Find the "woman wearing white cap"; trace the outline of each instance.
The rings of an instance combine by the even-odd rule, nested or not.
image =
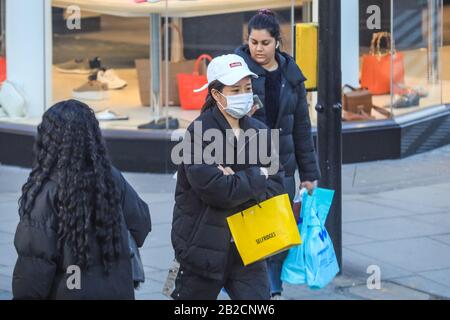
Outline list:
[[[246,115],[254,104],[250,77],[257,77],[248,68],[243,59],[236,55],[225,55],[216,58],[209,64],[207,73],[208,81],[208,95],[201,114],[188,128],[184,143],[188,148],[183,149],[183,163],[179,165],[172,226],[172,241],[176,260],[180,263],[171,297],[175,299],[188,300],[203,299],[207,300],[216,299],[222,288],[225,288],[231,299],[248,300],[268,300],[270,296],[266,262],[258,262],[245,267],[238,253],[226,221],[227,217],[272,197],[283,193],[283,170],[273,165],[277,160],[277,154],[271,149],[272,143],[270,134],[263,134],[267,127],[261,122]],[[265,142],[271,151],[271,163],[262,160],[257,150],[251,150],[251,143],[239,144],[245,138],[258,140],[258,145]],[[219,147],[209,155],[205,155],[211,148],[213,138],[201,138],[213,132],[221,134],[213,140]],[[256,162],[248,160],[255,151],[257,155]],[[254,136],[247,136],[247,132],[254,132]]]

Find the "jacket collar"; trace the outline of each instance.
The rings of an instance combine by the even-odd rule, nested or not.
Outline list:
[[[214,119],[218,125],[220,131],[221,130],[228,143],[233,144],[231,145],[236,146],[236,139],[234,135],[235,134],[229,135],[226,134],[227,130],[232,130],[232,129],[225,117],[219,109],[220,108],[216,106],[209,112],[211,112]],[[247,116],[245,116],[239,120],[239,125],[241,130],[246,131],[254,127],[251,124],[251,119]]]
[[[227,129],[230,130],[232,129],[230,125],[221,111],[220,111],[218,106],[214,106],[212,110],[212,113],[215,120],[218,124],[220,128],[225,133]],[[241,129],[245,131],[246,130],[252,128],[251,124],[250,123],[250,118],[247,116],[245,116],[239,120],[239,124]]]

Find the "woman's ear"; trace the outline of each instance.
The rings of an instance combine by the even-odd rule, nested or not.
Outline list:
[[[213,98],[216,102],[221,100],[220,99],[221,96],[218,90],[214,89],[212,89],[211,92],[211,94]]]
[[[226,104],[226,100],[224,101],[225,98],[223,96],[218,90],[214,89],[211,91],[211,95],[216,102],[217,104],[221,106],[221,108],[225,108]]]

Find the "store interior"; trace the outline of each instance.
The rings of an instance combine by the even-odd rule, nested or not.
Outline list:
[[[60,73],[55,66],[71,59],[78,58],[92,59],[99,56],[103,67],[112,68],[119,77],[127,82],[127,86],[119,90],[109,90],[109,99],[98,101],[91,100],[86,102],[97,111],[110,110],[120,117],[126,116],[129,120],[107,121],[101,121],[103,128],[136,129],[139,125],[147,122],[154,118],[155,114],[151,107],[143,106],[140,97],[140,90],[138,74],[134,60],[148,58],[149,54],[149,19],[143,18],[125,18],[106,15],[99,15],[100,21],[100,31],[89,32],[77,34],[54,34],[54,41],[53,96],[55,101],[71,98],[73,89],[82,85],[87,81],[88,75]],[[390,108],[397,97],[386,94],[373,96],[373,104],[389,111],[396,117],[439,105],[443,102],[450,102],[450,43],[440,48],[440,80],[434,84],[428,81],[429,66],[428,61],[429,52],[427,48],[417,48],[399,51],[403,54],[405,71],[404,85],[410,88],[420,89],[424,94],[417,106],[410,106],[403,108]],[[200,110],[187,110],[177,106],[166,106],[161,109],[161,114],[178,118],[182,129],[198,116]],[[371,115],[374,119],[385,120],[386,116],[373,110]],[[310,114],[314,126],[316,123],[316,113],[310,104]],[[289,40],[291,36],[289,27],[284,29],[284,37]],[[290,50],[291,44],[285,44],[286,50]],[[362,49],[360,65],[361,67],[364,53]],[[242,36],[243,40],[246,34],[243,30]],[[169,86],[169,90],[173,90],[174,86]],[[310,93],[309,98],[312,103],[312,97]]]
[[[136,59],[149,59],[150,43],[150,18],[126,18],[108,15],[97,15],[100,19],[99,31],[85,32],[74,34],[54,34],[53,43],[53,98],[54,102],[74,97],[73,90],[81,86],[87,82],[90,74],[82,74],[61,72],[58,66],[73,59],[83,59],[87,60],[99,57],[103,68],[114,70],[118,77],[127,83],[126,87],[116,90],[108,90],[108,98],[100,100],[82,100],[90,106],[97,112],[108,110],[113,112],[120,118],[128,117],[128,120],[105,120],[99,121],[103,129],[125,129],[134,130],[140,125],[155,119],[156,115],[154,108],[148,107],[149,102],[142,101],[141,96],[142,85],[137,68]],[[197,44],[184,45],[188,54],[182,54],[183,60],[193,61],[195,57],[195,52],[204,52],[213,56],[219,52],[230,53],[244,41],[245,33],[245,23],[238,29],[242,32],[234,36],[232,43],[224,43],[224,50],[220,49],[217,44],[205,45],[196,50],[191,50]],[[183,108],[179,105],[163,105],[160,111],[160,116],[169,116],[178,119],[180,128],[185,128],[201,113],[198,108],[192,110]],[[292,48],[291,39],[290,24],[287,20],[283,25],[283,48],[290,52]],[[162,80],[161,87],[167,85],[170,96],[178,96],[177,85],[167,83]],[[182,29],[184,19],[170,19],[169,23],[176,24],[178,29]],[[169,69],[174,65],[162,63],[160,72],[164,73],[167,64]],[[170,37],[168,41],[178,36],[174,30],[170,28]],[[251,16],[255,12],[248,12],[247,16]],[[194,51],[188,59],[189,51]],[[150,88],[149,82],[144,84]],[[163,36],[160,43],[164,44]],[[184,40],[174,39],[175,42]],[[171,53],[169,48],[169,54],[172,59]],[[215,18],[221,18],[221,14]],[[284,14],[289,13],[286,9]]]
[[[53,102],[74,98],[82,100],[98,112],[102,128],[107,129],[116,129],[137,130],[138,126],[155,119],[158,115],[141,97],[143,86],[150,90],[150,83],[143,84],[136,66],[136,59],[148,59],[150,54],[150,18],[123,17],[83,12],[84,25],[80,32],[68,32],[58,27],[64,19],[61,15],[63,10],[54,8],[53,13],[53,49],[52,88]],[[387,94],[373,96],[373,105],[381,107],[391,112],[396,117],[450,102],[450,26],[450,6],[445,6],[443,12],[443,45],[440,49],[439,58],[439,78],[437,82],[429,81],[429,51],[427,47],[419,47],[398,50],[403,54],[405,74],[404,83],[407,87],[418,89],[425,93],[417,106],[410,106],[403,108],[391,108],[397,97]],[[114,80],[120,82],[119,88],[104,90],[100,98],[92,99],[81,98],[73,92],[86,85],[93,76],[98,78],[98,72],[93,69],[77,73],[64,68],[70,61],[83,59],[85,62],[97,58],[104,72],[113,70]],[[215,53],[219,52],[228,53],[245,40],[245,29],[243,25],[241,34],[236,35],[232,43],[224,43],[223,49],[216,44],[206,45],[197,45],[191,42],[184,44],[183,59],[194,60],[193,52]],[[198,116],[201,111],[184,109],[178,105],[163,106],[159,111],[160,116],[170,116],[178,119],[180,128],[184,128]],[[290,20],[284,17],[283,24],[284,50],[292,52]],[[171,31],[169,40],[169,54],[172,58],[172,49],[180,41],[175,31]],[[313,107],[313,95],[309,93],[310,113],[313,125],[317,123],[317,114]],[[169,96],[177,95],[176,85],[163,80],[161,86],[169,88]],[[0,120],[37,124],[40,119],[11,119],[4,118]],[[170,22],[176,24],[183,34],[184,19],[171,19]],[[379,120],[386,119],[385,115],[372,110],[372,117]],[[361,48],[360,53],[361,58],[360,67],[363,63],[363,55],[367,54],[368,48]],[[283,17],[289,16],[290,9],[279,13]],[[166,64],[162,63],[160,68],[164,73]],[[296,22],[302,21],[299,13],[296,17]],[[221,20],[222,14],[211,18]],[[255,12],[247,12],[245,16],[250,16]]]

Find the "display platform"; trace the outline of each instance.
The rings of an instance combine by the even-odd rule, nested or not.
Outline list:
[[[398,159],[424,152],[446,145],[450,143],[450,105],[426,109],[416,113],[409,114],[393,119],[360,123],[343,123],[343,164],[362,162],[390,159]],[[140,130],[103,128],[103,132],[112,161],[120,170],[132,172],[170,173],[176,172],[176,167],[171,160],[171,151],[178,141],[172,141],[173,130]],[[0,163],[10,165],[25,167],[32,167],[32,148],[38,120],[34,119],[35,123],[0,122],[0,154]],[[178,131],[176,137],[182,136],[182,132]],[[317,131],[313,128],[315,138]]]

